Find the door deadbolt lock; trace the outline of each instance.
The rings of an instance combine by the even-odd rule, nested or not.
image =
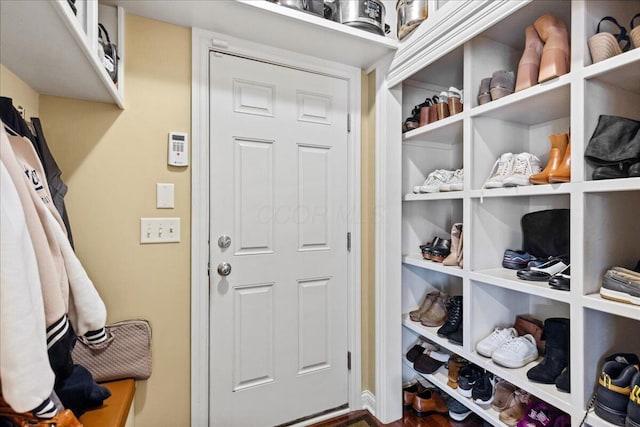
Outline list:
[[[224,249],[229,247],[231,243],[231,239],[229,236],[225,235],[221,235],[218,240],[218,245],[219,247]]]
[[[220,276],[228,276],[231,272],[232,269],[230,264],[227,262],[223,262],[217,265],[217,271]]]

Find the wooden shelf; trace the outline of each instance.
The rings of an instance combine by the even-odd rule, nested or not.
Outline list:
[[[107,2],[122,6],[130,13],[178,25],[203,29],[319,58],[366,69],[386,55],[395,52],[399,43],[393,39],[344,25],[313,15],[265,1],[196,1],[182,2],[170,1],[156,2],[129,0],[117,0]]]
[[[0,61],[36,91],[41,94],[116,104],[123,109],[123,100],[116,86],[111,80],[90,44],[84,31],[65,0],[53,0],[49,1],[32,0],[28,1],[3,1],[0,25]]]

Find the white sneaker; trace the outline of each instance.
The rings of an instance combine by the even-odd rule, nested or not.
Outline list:
[[[493,332],[488,336],[480,341],[476,345],[476,351],[481,355],[487,357],[491,357],[494,351],[507,341],[518,336],[517,331],[513,328],[495,328]]]
[[[422,186],[420,186],[419,191],[421,193],[434,193],[440,191],[440,186],[448,181],[453,173],[454,172],[446,170],[440,169],[434,171],[430,173]]]
[[[513,338],[507,341],[494,351],[491,357],[494,362],[508,368],[520,368],[534,361],[538,358],[538,352],[535,339],[531,334],[526,334],[526,335]]]
[[[531,175],[536,174],[542,171],[539,160],[535,155],[524,152],[519,154],[515,158],[512,174],[503,180],[503,186],[526,186],[531,185],[529,178]]]
[[[464,180],[464,174],[463,169],[459,169],[454,171],[449,180],[445,183],[440,186],[440,192],[455,191],[459,191],[463,190]]]
[[[515,156],[511,153],[503,153],[500,157],[494,164],[490,175],[484,184],[483,188],[498,188],[503,187],[503,181],[512,174],[514,161]]]

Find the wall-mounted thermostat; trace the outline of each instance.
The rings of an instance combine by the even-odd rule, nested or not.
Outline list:
[[[188,134],[179,132],[169,132],[168,151],[168,164],[174,166],[188,166]]]

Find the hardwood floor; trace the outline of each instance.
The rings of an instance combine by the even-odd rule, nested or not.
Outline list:
[[[315,424],[309,427],[342,427],[353,426],[362,427],[366,424],[355,424],[362,420],[370,427],[445,427],[442,422],[444,417],[440,417],[437,420],[428,416],[424,417],[418,417],[411,408],[406,408],[403,413],[403,418],[397,421],[387,424],[383,424],[374,417],[366,410],[355,411],[348,414]],[[448,425],[452,427],[473,426],[483,426],[483,420],[473,413],[462,422],[458,422],[451,420],[447,417]]]

